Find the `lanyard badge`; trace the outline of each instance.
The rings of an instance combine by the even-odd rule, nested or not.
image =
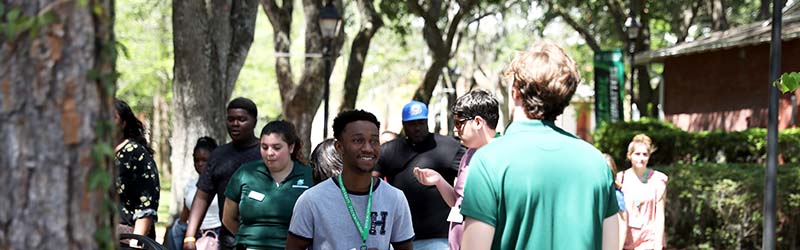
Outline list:
[[[370,176],[370,186],[368,196],[367,206],[366,211],[363,227],[358,219],[351,200],[348,195],[343,183],[342,176],[339,174],[338,179],[340,188],[346,205],[354,223],[356,228],[359,232],[362,239],[361,249],[366,250],[367,246],[366,242],[370,226],[370,214],[372,202],[372,194],[374,179]]]

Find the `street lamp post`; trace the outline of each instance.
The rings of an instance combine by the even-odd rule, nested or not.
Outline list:
[[[341,17],[333,4],[329,0],[326,4],[320,11],[319,19],[319,23],[324,43],[323,54],[325,62],[325,70],[324,95],[324,106],[323,137],[328,139],[329,102],[330,88],[330,78],[332,71],[331,67],[333,55],[332,41],[337,36],[340,29],[341,21]]]
[[[628,17],[625,22],[625,30],[628,40],[630,59],[631,68],[630,77],[630,85],[631,107],[631,119],[633,119],[634,90],[635,68],[635,63],[636,43],[638,39],[641,24],[637,21],[635,13],[635,9],[631,3],[630,13]]]

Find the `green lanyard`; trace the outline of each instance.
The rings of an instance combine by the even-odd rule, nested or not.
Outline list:
[[[372,192],[374,181],[372,177],[370,177],[370,185],[367,204],[366,213],[364,221],[364,226],[362,227],[358,219],[354,208],[345,188],[341,175],[339,175],[338,178],[340,188],[347,207],[349,212],[356,227],[359,232],[362,239],[361,249],[366,250],[367,246],[366,242],[370,226],[370,214],[372,202]]]

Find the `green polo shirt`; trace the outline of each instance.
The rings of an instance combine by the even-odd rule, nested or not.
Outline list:
[[[236,237],[236,245],[244,245],[249,248],[264,249],[285,249],[287,234],[294,206],[299,196],[313,185],[312,169],[296,161],[291,172],[280,185],[276,185],[275,181],[271,176],[264,162],[260,160],[243,164],[233,175],[230,179],[224,194],[229,199],[239,204],[240,225]]]
[[[461,211],[463,215],[491,225],[496,228],[491,249],[602,249],[602,220],[618,211],[611,172],[602,154],[591,145],[556,127],[553,122],[534,120],[524,121],[514,121],[503,136],[479,149],[472,158],[466,183]]]

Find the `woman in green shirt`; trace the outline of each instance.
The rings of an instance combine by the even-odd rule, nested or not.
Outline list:
[[[225,191],[225,203],[222,221],[224,225],[228,230],[236,235],[236,249],[284,249],[293,208],[299,196],[313,185],[312,169],[303,162],[301,150],[301,142],[293,125],[285,121],[274,121],[269,123],[262,129],[260,143],[261,161],[255,161],[244,164],[236,171],[230,179]]]

